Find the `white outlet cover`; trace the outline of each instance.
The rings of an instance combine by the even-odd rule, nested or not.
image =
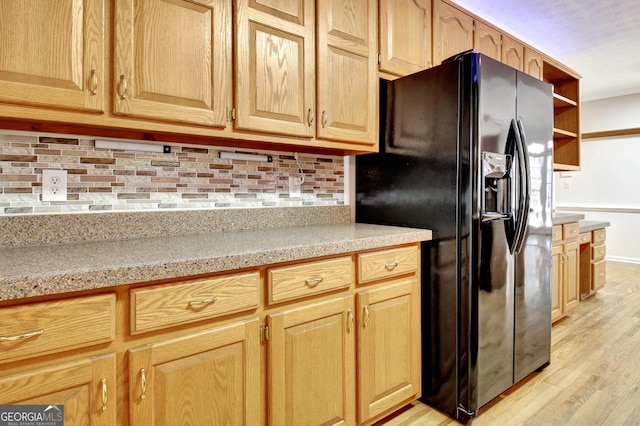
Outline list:
[[[42,172],[42,201],[67,201],[67,170],[60,170],[44,169]]]

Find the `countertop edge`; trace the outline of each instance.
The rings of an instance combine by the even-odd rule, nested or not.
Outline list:
[[[611,224],[610,222],[606,221],[584,220],[580,220],[579,223],[579,233],[594,231],[593,230],[605,228],[610,226]]]
[[[317,226],[271,230],[233,232],[183,237],[200,241],[207,238],[212,242],[221,237],[241,239],[246,242],[241,244],[239,249],[221,253],[198,253],[192,257],[176,258],[139,254],[134,261],[123,261],[108,265],[81,264],[77,259],[65,265],[56,265],[58,269],[5,276],[0,275],[0,301],[6,301],[105,288],[136,283],[170,279],[256,267],[366,250],[431,240],[432,236],[431,230],[359,224]],[[75,244],[56,246],[58,251],[73,250],[79,251],[86,250],[90,259],[90,250],[112,249],[106,244],[134,244],[134,242],[119,242],[101,243],[97,242],[89,245]],[[250,248],[252,238],[268,239],[255,249]],[[147,247],[154,247],[155,242],[162,242],[162,237],[143,240]],[[288,231],[296,236],[285,242],[277,241]],[[324,233],[323,241],[314,242],[314,233]],[[167,238],[163,240],[170,245],[176,238]],[[23,249],[18,254],[29,253],[29,249]],[[337,237],[327,236],[328,231],[333,232]],[[27,258],[24,269],[29,271]],[[130,250],[135,250],[136,246],[131,246]]]

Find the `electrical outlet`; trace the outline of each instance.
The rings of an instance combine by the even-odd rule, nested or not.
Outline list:
[[[46,169],[42,171],[42,201],[67,201],[67,170],[56,170]]]
[[[294,198],[301,197],[301,185],[303,181],[301,176],[295,175],[290,175],[289,178],[289,196],[290,198]]]

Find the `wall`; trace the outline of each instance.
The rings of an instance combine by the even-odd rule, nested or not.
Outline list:
[[[100,149],[94,148],[94,139],[88,138],[0,131],[0,215],[12,215],[78,213],[105,211],[238,208],[344,205],[344,157],[301,154],[297,161],[291,153],[270,152],[274,162],[261,162],[218,159],[219,150],[230,151],[234,149],[205,146],[171,144],[171,154]],[[68,171],[68,201],[52,202],[41,200],[42,169],[63,169]],[[301,196],[289,197],[288,175],[304,173]]]
[[[587,139],[582,139],[581,152],[581,171],[575,172],[555,173],[555,206],[558,211],[571,211],[583,213],[587,219],[610,221],[612,226],[607,229],[607,259],[640,263],[640,188],[640,135],[633,136]],[[581,119],[583,133],[640,127],[640,94],[597,100],[583,103]]]

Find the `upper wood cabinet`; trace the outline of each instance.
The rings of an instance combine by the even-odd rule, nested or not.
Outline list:
[[[351,142],[358,142],[372,145],[377,142],[378,93],[379,89],[376,58],[377,48],[377,0],[317,0],[317,88],[317,138]]]
[[[231,2],[220,0],[115,0],[115,38],[113,72],[114,102],[114,112],[118,114],[211,126],[223,127],[226,122],[225,111],[231,104],[232,61],[231,56]]]
[[[528,47],[525,47],[524,52],[524,71],[528,74],[541,80],[543,80],[543,58],[542,54]]]
[[[236,4],[236,129],[350,142],[375,143],[377,116],[377,93],[378,89],[375,58],[376,46],[376,2],[372,0],[353,2],[346,8],[344,1],[330,0],[290,2],[239,0]]]
[[[439,65],[444,60],[454,55],[473,48],[474,36],[474,21],[473,17],[441,0],[434,0],[433,22],[434,28],[433,48],[434,64]]]
[[[500,32],[494,28],[480,21],[475,21],[474,40],[474,47],[478,52],[497,60],[502,61],[502,36]]]
[[[0,101],[12,104],[42,106],[54,108],[100,112],[104,111],[105,90],[104,53],[104,0],[50,0],[46,1],[30,0],[3,0],[0,5]]]
[[[520,71],[524,71],[524,45],[518,41],[503,34],[502,39],[502,62]]]
[[[432,5],[431,0],[379,0],[379,71],[399,76],[403,76],[423,70],[432,66]]]
[[[236,120],[235,125],[238,129],[308,137],[314,136],[315,92],[315,38],[315,10],[313,0],[303,0],[294,2],[243,0],[237,0],[235,12],[236,32],[235,56]]]

